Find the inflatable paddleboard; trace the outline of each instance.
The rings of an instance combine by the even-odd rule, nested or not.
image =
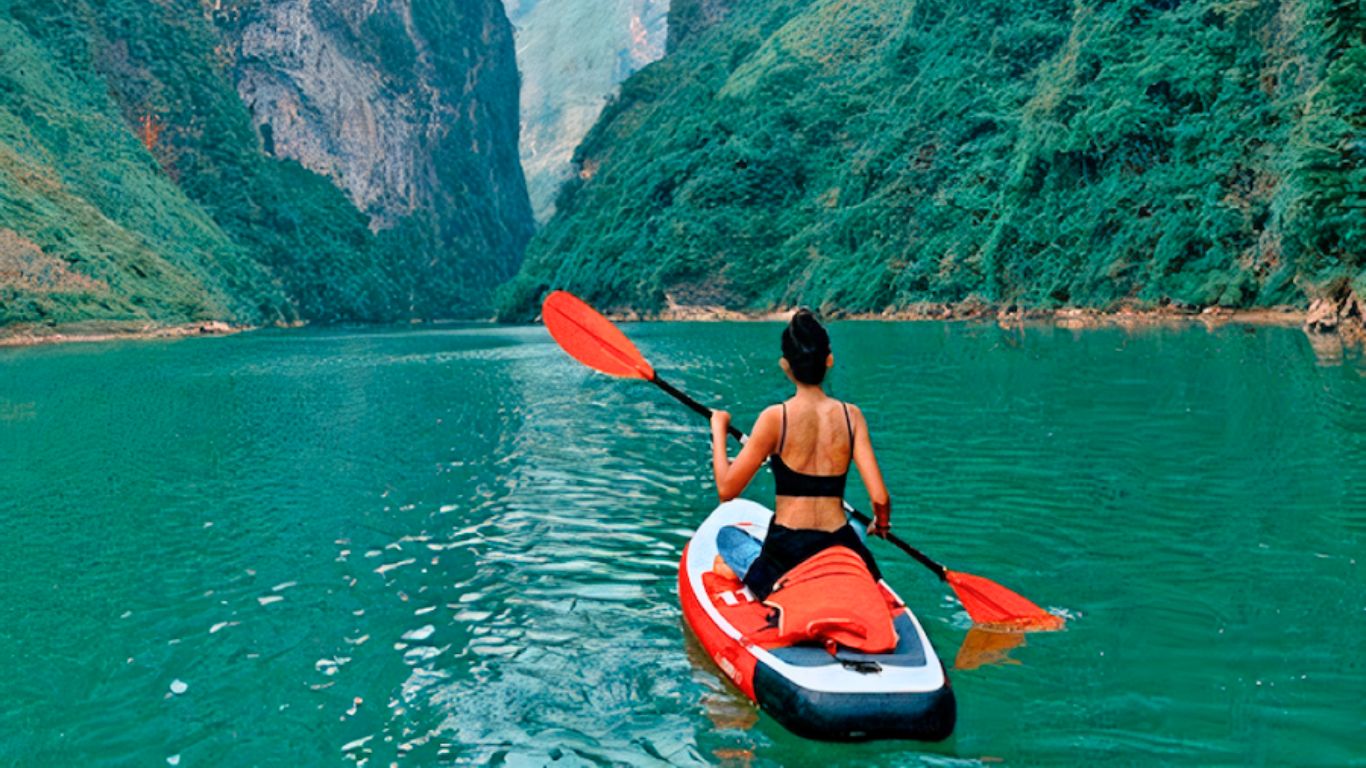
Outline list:
[[[840,741],[883,739],[945,740],[953,731],[957,707],[945,670],[917,618],[884,582],[880,582],[897,636],[896,647],[889,653],[867,654],[839,647],[834,653],[819,643],[781,644],[771,618],[775,609],[763,604],[740,582],[713,572],[719,530],[733,525],[762,541],[773,512],[752,501],[739,499],[721,504],[698,528],[683,554],[679,572],[679,593],[685,619],[707,653],[740,691],[792,732],[809,738]]]

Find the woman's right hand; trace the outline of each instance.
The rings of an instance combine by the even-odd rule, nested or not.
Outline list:
[[[712,411],[711,420],[711,429],[714,438],[719,436],[723,445],[732,418],[731,414],[723,410],[717,409]]]

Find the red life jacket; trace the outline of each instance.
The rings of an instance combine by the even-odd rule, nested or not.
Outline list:
[[[786,644],[807,641],[822,641],[833,654],[836,645],[866,653],[886,653],[895,649],[899,637],[893,625],[893,614],[879,586],[873,579],[861,557],[847,547],[835,546],[821,551],[801,563],[778,580],[775,591],[763,602],[779,611],[778,623],[779,643]]]

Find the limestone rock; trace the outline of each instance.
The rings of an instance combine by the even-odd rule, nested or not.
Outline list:
[[[272,0],[237,27],[237,87],[268,153],[295,161],[333,179],[369,217],[373,231],[388,229],[410,216],[435,229],[438,244],[486,249],[493,266],[488,277],[502,280],[514,272],[534,226],[518,157],[518,84],[511,27],[498,0],[435,0],[415,5],[414,0]]]
[[[1366,327],[1366,304],[1346,280],[1342,280],[1311,301],[1305,320],[1305,327],[1307,331],[1318,333],[1339,333],[1356,337],[1361,335]]]
[[[521,104],[521,157],[536,218],[543,221],[553,214],[557,189],[570,176],[574,151],[622,80],[664,55],[669,0],[507,0],[507,13],[516,31],[518,64],[522,77]]]

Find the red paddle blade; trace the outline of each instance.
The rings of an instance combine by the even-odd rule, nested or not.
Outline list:
[[[542,319],[551,335],[568,355],[591,368],[612,376],[653,380],[655,375],[653,369],[627,337],[609,320],[577,297],[565,291],[554,291],[546,297],[542,307]]]
[[[1065,622],[1062,617],[1049,613],[1024,597],[992,581],[976,575],[952,571],[947,571],[947,580],[975,623],[1019,631],[1050,630],[1061,629]]]

